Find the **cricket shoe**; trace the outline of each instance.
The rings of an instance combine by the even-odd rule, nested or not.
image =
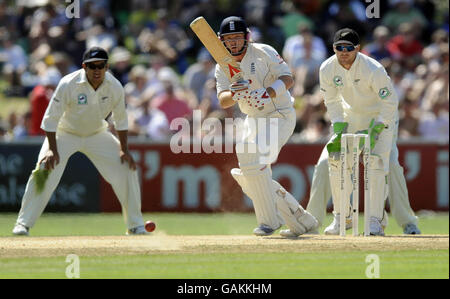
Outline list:
[[[126,235],[149,235],[150,233],[146,231],[145,227],[143,224],[142,226],[138,226],[127,230]]]
[[[293,232],[289,229],[285,229],[287,230],[281,230],[280,233],[281,236],[287,238],[294,238],[299,236],[299,235]],[[318,229],[313,229],[311,230],[306,232],[305,234],[308,235],[319,235],[319,233]]]
[[[273,229],[267,225],[263,224],[261,224],[261,225],[253,230],[253,234],[257,236],[268,236],[272,235],[275,231],[277,229]]]
[[[333,221],[324,231],[325,235],[339,235],[340,231],[340,214],[335,214],[334,217]],[[347,217],[345,222],[346,224],[346,230],[348,230],[352,228],[352,219],[351,217]]]
[[[410,235],[416,235],[421,234],[421,232],[419,228],[418,228],[416,224],[412,223],[409,223],[405,225],[403,229],[403,234]]]
[[[381,222],[378,218],[371,216],[370,219],[369,227],[370,235],[373,236],[385,236],[384,230]]]
[[[12,233],[15,235],[21,235],[28,236],[29,234],[29,228],[24,225],[20,224],[21,223],[16,223],[15,227],[13,228]]]

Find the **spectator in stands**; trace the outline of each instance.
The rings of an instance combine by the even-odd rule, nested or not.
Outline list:
[[[406,23],[410,23],[417,34],[420,35],[422,30],[428,25],[428,22],[420,10],[416,9],[413,5],[415,0],[390,0],[390,4],[391,8],[382,18],[382,24],[386,26],[393,32],[403,24]]]
[[[419,131],[418,131],[420,120],[420,114],[418,105],[417,100],[412,100],[407,98],[399,105],[399,127],[398,134],[400,139],[406,139],[419,136]]]
[[[449,142],[449,101],[442,100],[437,102],[432,106],[432,110],[422,115],[418,129],[421,137],[427,140],[441,142]]]
[[[302,11],[295,6],[283,16],[281,22],[282,22],[281,27],[282,30],[286,39],[298,34],[298,28],[303,25],[308,27],[314,29],[314,22],[308,16],[301,12]]]
[[[136,123],[140,128],[140,134],[149,138],[154,141],[167,141],[171,133],[169,126],[169,122],[166,116],[163,112],[156,108],[152,109],[148,101],[144,101],[142,104],[141,115],[136,119]]]
[[[422,44],[417,38],[414,28],[411,23],[402,23],[398,29],[398,34],[388,41],[387,47],[393,59],[398,60],[405,60],[409,58],[413,58],[414,59],[421,55],[423,48]]]
[[[151,53],[152,54],[161,54],[167,59],[169,63],[176,63],[179,72],[183,74],[188,66],[185,56],[185,52],[190,46],[190,40],[187,36],[186,32],[177,24],[174,22],[170,22],[166,9],[160,9],[158,12],[157,20],[153,29],[147,27],[142,30],[138,38],[138,42],[142,51]]]
[[[129,74],[130,81],[124,86],[125,94],[125,98],[127,106],[128,113],[134,113],[138,108],[141,104],[141,98],[146,88],[148,79],[147,78],[146,68],[142,65],[134,65]]]
[[[7,141],[6,135],[7,133],[6,127],[1,120],[0,118],[0,141]]]
[[[324,43],[322,39],[318,36],[314,35],[310,27],[304,24],[300,24],[298,27],[298,34],[292,36],[286,39],[283,49],[282,54],[285,61],[290,65],[294,62],[294,56],[300,57],[304,57],[306,49],[305,46],[305,40],[308,44],[307,47],[312,49],[312,54],[311,59],[323,61],[326,57],[328,53]]]
[[[212,57],[206,49],[202,48],[199,53],[197,57],[197,62],[191,65],[186,71],[183,76],[183,83],[184,87],[188,89],[194,93],[198,104],[203,98],[204,86],[208,79],[214,77],[214,72],[215,62]]]
[[[55,53],[51,53],[49,57],[52,61],[53,62],[49,65],[54,64],[54,65],[58,70],[60,72],[61,76],[64,76],[70,73],[71,73],[77,69],[76,65],[73,63],[73,59],[63,52],[53,52]]]
[[[20,45],[17,44],[15,38],[5,31],[1,31],[0,34],[0,44],[3,48],[0,48],[0,63],[3,63],[2,72],[5,78],[8,83],[10,88],[6,91],[6,95],[11,96],[23,96],[23,90],[21,80],[21,76],[25,71],[27,67],[27,57],[25,52]]]
[[[320,66],[323,61],[324,60],[317,55],[314,55],[315,52],[314,47],[314,43],[312,34],[307,34],[303,36],[303,51],[295,51],[293,56],[291,65],[292,71],[294,75],[295,81],[293,91],[293,96],[301,96],[305,93],[312,94],[314,89],[319,83],[319,72]]]
[[[118,46],[111,50],[110,66],[110,70],[116,78],[120,81],[123,86],[129,81],[128,75],[132,67],[131,62],[131,54],[126,48]]]
[[[436,103],[442,103],[449,102],[449,79],[448,64],[444,69],[440,70],[437,78],[431,82],[426,88],[424,94],[421,104],[421,111],[431,111]]]
[[[315,143],[313,142],[322,142],[326,143],[329,138],[329,124],[325,119],[322,113],[316,112],[311,115],[305,129],[298,135],[298,141]]]
[[[150,107],[161,110],[166,116],[170,125],[173,119],[180,117],[190,118],[192,115],[192,110],[186,102],[176,96],[174,91],[174,87],[171,81],[163,81],[164,89],[164,93],[161,95],[153,99],[150,104]]]
[[[222,111],[222,109],[219,103],[219,101],[217,97],[216,84],[216,80],[214,76],[213,78],[209,78],[205,83],[203,87],[202,98],[197,108],[201,110],[202,116],[203,118],[207,118],[209,114],[214,113],[217,111]],[[229,110],[228,113],[232,113]],[[229,115],[230,118],[233,115]]]
[[[29,132],[31,124],[31,113],[32,112],[28,111],[22,115],[20,115],[16,124],[12,130],[13,140],[18,140],[23,139],[29,136]]]
[[[373,41],[365,46],[362,50],[362,54],[363,53],[373,58],[378,61],[391,57],[391,54],[387,48],[386,44],[389,39],[390,34],[389,29],[385,26],[379,25],[381,26],[376,27],[373,33]]]
[[[48,69],[45,75],[42,79],[41,84],[38,85],[32,90],[30,98],[31,114],[31,123],[29,133],[30,136],[44,136],[45,134],[41,128],[41,122],[53,93],[61,78],[61,74],[59,72],[56,68]]]

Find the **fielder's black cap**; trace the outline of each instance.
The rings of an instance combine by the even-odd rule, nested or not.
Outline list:
[[[359,44],[360,44],[360,40],[359,36],[355,30],[348,28],[343,28],[345,29],[341,29],[336,32],[334,38],[333,45],[336,45],[345,43],[349,43],[355,46]]]
[[[226,18],[225,18],[222,22],[220,26],[219,35],[221,36],[227,34],[239,33],[243,33],[245,34],[249,32],[249,30],[246,23],[242,18],[235,16],[231,16]]]
[[[83,63],[98,61],[108,60],[108,56],[107,51],[100,47],[90,47],[92,48],[86,50],[83,55]]]

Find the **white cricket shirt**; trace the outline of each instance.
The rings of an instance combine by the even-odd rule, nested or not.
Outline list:
[[[265,44],[255,43],[248,43],[247,51],[239,65],[243,74],[243,78],[251,81],[249,88],[250,91],[262,88],[270,87],[280,76],[285,75],[292,76],[289,66],[286,63],[273,47]],[[273,101],[273,107],[267,107],[260,113],[264,114],[268,114],[274,111],[293,107],[293,99],[288,90],[283,94],[277,95]],[[219,65],[216,65],[215,74],[216,79],[217,95],[224,91],[228,90],[231,83],[228,79],[226,75],[222,70]],[[246,101],[239,101],[240,110],[245,113],[246,109],[241,105],[245,105]]]
[[[84,69],[81,69],[63,77],[59,83],[52,97],[41,124],[41,128],[45,131],[54,132],[58,129],[80,136],[89,136],[106,129],[108,125],[105,119],[112,111],[112,117],[116,130],[128,130],[128,120],[125,105],[124,90],[120,82],[112,75],[108,72],[105,73],[105,79],[96,91],[95,91],[88,81]]]
[[[348,121],[350,126],[349,131],[363,130],[367,128],[372,118],[385,124],[393,125],[398,119],[398,99],[390,78],[382,65],[375,60],[359,52],[351,68],[347,70],[340,65],[335,54],[322,63],[320,70],[320,89],[332,123],[339,122]]]

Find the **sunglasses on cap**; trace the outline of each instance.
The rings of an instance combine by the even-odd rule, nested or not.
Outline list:
[[[103,63],[97,64],[91,63],[87,63],[86,66],[90,69],[94,70],[98,69],[100,70],[105,68],[106,64],[104,61]]]
[[[337,51],[341,52],[345,49],[348,51],[346,52],[350,52],[355,50],[355,46],[351,45],[336,45],[335,47]]]

